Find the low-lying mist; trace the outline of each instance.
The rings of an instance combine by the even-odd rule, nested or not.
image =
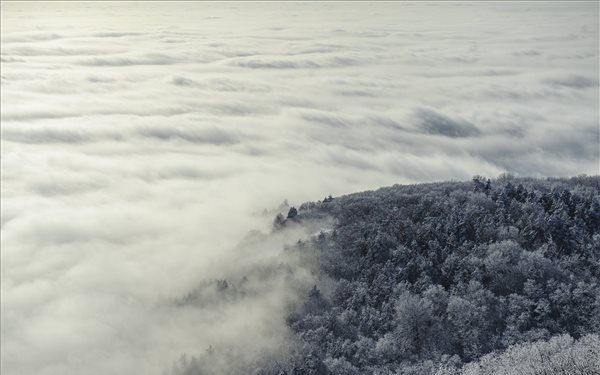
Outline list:
[[[178,373],[208,355],[218,356],[219,374],[260,360],[260,356],[285,357],[291,348],[284,313],[318,281],[313,258],[285,250],[285,245],[310,236],[329,223],[317,223],[311,228],[290,228],[267,237],[249,232],[270,234],[278,206],[286,198],[291,205],[392,184],[496,176],[504,172],[536,176],[598,173],[598,4],[589,3],[450,3],[270,2],[2,2],[1,220],[2,373],[8,375],[97,375]]]
[[[202,217],[209,203],[172,209],[155,207],[149,211],[128,207],[128,211],[98,205],[72,210],[54,208],[55,216],[41,210],[30,215],[26,226],[22,219],[8,222],[3,239],[3,266],[10,263],[14,268],[3,268],[3,353],[6,359],[3,369],[9,373],[27,373],[50,374],[84,372],[91,374],[116,373],[162,373],[183,355],[200,357],[207,351],[213,351],[211,366],[221,366],[217,372],[225,374],[231,369],[255,363],[266,355],[285,357],[290,344],[285,323],[286,312],[315,284],[315,264],[308,251],[300,258],[285,247],[311,236],[318,228],[330,225],[327,221],[271,233],[274,214],[249,214],[243,217],[227,217],[227,204],[214,203],[208,212],[221,213]],[[260,229],[245,234],[247,226]]]

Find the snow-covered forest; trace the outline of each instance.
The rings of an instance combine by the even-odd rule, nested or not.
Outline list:
[[[174,373],[189,375],[223,373],[350,375],[357,374],[461,374],[465,375],[502,374],[600,374],[600,178],[583,176],[569,179],[540,179],[517,178],[506,175],[494,180],[476,177],[471,182],[451,182],[390,187],[302,204],[275,218],[272,236],[327,217],[333,218],[334,225],[284,250],[308,259],[318,259],[316,284],[305,292],[304,300],[290,308],[286,323],[293,334],[292,352],[284,359],[265,359],[252,364],[240,362],[235,353],[211,348],[199,356],[183,357],[174,366]],[[244,292],[244,283],[230,284],[221,279],[213,288],[223,296]]]

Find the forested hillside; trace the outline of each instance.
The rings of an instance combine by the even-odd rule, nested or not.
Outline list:
[[[503,176],[493,181],[476,176],[473,181],[397,186],[304,204],[275,219],[274,232],[283,231],[319,217],[333,217],[335,224],[286,250],[319,258],[318,284],[306,294],[305,302],[294,307],[286,320],[294,336],[295,348],[287,360],[259,364],[254,372],[260,374],[333,374],[337,375],[372,374],[600,374],[600,177],[543,180]],[[204,373],[198,365],[194,370],[184,362],[179,373]]]

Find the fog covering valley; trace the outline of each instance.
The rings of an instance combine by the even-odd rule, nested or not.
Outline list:
[[[303,333],[317,331],[323,319],[341,319],[358,328],[357,316],[335,310],[346,302],[334,298],[344,279],[358,283],[342,271],[365,254],[358,251],[335,262],[341,275],[327,267],[344,216],[359,229],[378,227],[383,216],[354,216],[353,198],[339,196],[386,186],[452,180],[466,183],[399,188],[397,194],[415,194],[400,207],[417,224],[422,218],[414,206],[431,199],[481,205],[498,232],[482,232],[462,245],[476,252],[473,259],[452,266],[482,285],[470,286],[513,312],[526,305],[523,298],[542,304],[519,275],[512,291],[496,291],[479,266],[508,257],[508,268],[540,261],[549,271],[536,279],[542,289],[549,278],[565,285],[566,295],[577,289],[582,299],[571,306],[598,306],[598,177],[569,180],[516,180],[503,173],[540,178],[598,174],[600,155],[598,2],[461,2],[457,3],[321,2],[1,2],[1,44],[1,246],[1,370],[3,374],[167,374],[230,373],[250,368],[263,372],[330,373],[409,373],[384,358],[402,358],[418,373],[426,361],[446,366],[445,371],[462,371],[463,362],[476,361],[492,351],[535,341],[540,353],[597,346],[598,320],[565,320],[548,313],[546,322],[534,317],[508,333],[500,322],[489,344],[466,350],[453,342],[424,354],[386,343],[398,340],[396,325],[349,333],[347,358],[332,349],[339,337],[329,338],[327,351]],[[431,288],[441,284],[456,297],[466,298],[467,282],[430,276],[396,281],[391,298],[402,296],[415,305],[433,303]],[[394,216],[395,201],[388,201],[383,190],[381,212]],[[387,310],[377,310],[388,320],[400,308],[390,301]],[[556,234],[563,229],[576,237],[566,246]],[[417,251],[400,236],[390,243]],[[529,348],[512,347],[513,354],[527,357]],[[364,300],[365,312],[382,307]],[[293,205],[300,216],[284,220]],[[451,211],[430,212],[441,221]],[[490,368],[511,358],[496,356]],[[489,251],[487,241],[502,243]],[[593,309],[573,315],[593,316]],[[444,315],[440,327],[454,320]]]

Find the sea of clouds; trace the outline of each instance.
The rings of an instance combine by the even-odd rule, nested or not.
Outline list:
[[[298,238],[275,238],[247,249],[232,250],[250,229],[268,232],[274,215],[260,215],[263,209],[277,207],[286,197],[292,204],[392,184],[500,175],[563,176],[598,173],[599,154],[598,75],[598,3],[561,2],[459,3],[278,2],[262,3],[124,2],[2,2],[1,218],[2,232],[2,374],[160,374],[182,353],[194,354],[214,345],[235,346],[250,358],[286,348],[285,307],[297,297],[298,286],[311,286],[310,271],[297,271],[292,278],[271,278],[250,298],[197,307],[174,303],[205,281],[240,276],[258,267],[297,263],[280,255],[282,244]]]

